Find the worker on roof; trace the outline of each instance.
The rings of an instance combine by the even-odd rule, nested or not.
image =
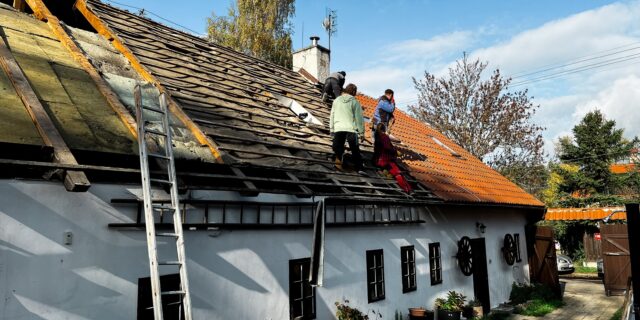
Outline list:
[[[373,115],[372,124],[372,135],[375,145],[375,132],[378,124],[382,123],[386,129],[388,134],[391,126],[395,120],[393,115],[395,108],[394,91],[390,89],[386,89],[384,94],[378,99],[378,103],[376,107]]]
[[[345,71],[339,71],[341,72],[336,72],[329,75],[325,81],[323,90],[322,101],[325,102],[329,101],[329,97],[334,99],[340,96],[342,92],[345,81],[346,73]]]
[[[394,177],[399,186],[409,195],[413,192],[412,188],[406,180],[396,162],[398,153],[395,147],[394,147],[383,123],[378,123],[375,133],[374,152],[373,160],[375,166],[387,171],[390,175]]]
[[[364,141],[364,124],[362,108],[359,102],[355,97],[357,93],[357,87],[353,84],[348,84],[340,96],[333,101],[330,116],[330,131],[333,137],[333,147],[335,163],[336,168],[342,169],[345,141],[348,142],[352,155],[355,170],[362,174],[366,174],[362,171],[363,165],[359,147],[359,141]]]

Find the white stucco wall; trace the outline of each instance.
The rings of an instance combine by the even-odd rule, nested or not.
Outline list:
[[[135,207],[110,205],[110,199],[132,197],[126,187],[94,184],[87,193],[69,193],[58,183],[0,180],[0,319],[136,319],[137,279],[149,276],[144,232],[138,231],[123,231],[106,228],[108,223],[130,222]],[[472,238],[484,236],[486,241],[492,307],[507,300],[512,281],[525,281],[528,277],[524,231],[525,217],[517,211],[501,212],[471,211],[467,208],[450,208],[445,212],[431,207],[426,224],[406,226],[332,228],[326,230],[325,287],[317,289],[317,319],[332,319],[335,312],[334,302],[345,298],[362,310],[377,310],[387,319],[391,319],[395,311],[414,306],[433,307],[433,300],[451,290],[463,291],[467,296],[473,296],[473,279],[460,273],[454,258],[457,240],[464,235]],[[195,319],[288,319],[288,260],[310,256],[312,229],[292,230],[259,230],[210,232],[194,231],[186,233],[186,248]],[[365,250],[384,249],[386,288],[386,300],[367,304]],[[403,245],[415,245],[417,269],[417,291],[402,294],[399,249]],[[510,267],[504,262],[500,250],[504,233],[520,233],[523,262]],[[443,284],[430,286],[428,268],[428,246],[429,242],[440,242],[442,251]],[[73,233],[73,245],[64,245],[63,235],[67,230]],[[483,236],[475,230],[476,220],[488,226]]]
[[[317,47],[310,47],[294,53],[292,61],[293,71],[298,71],[303,68],[321,82],[322,84],[329,75],[330,69],[329,53],[325,51],[321,50]]]

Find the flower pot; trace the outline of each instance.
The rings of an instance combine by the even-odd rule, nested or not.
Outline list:
[[[434,313],[433,311],[420,308],[409,308],[409,319],[412,320],[434,320]],[[412,312],[412,309],[415,310],[415,313]]]
[[[481,306],[474,306],[473,309],[473,315],[476,317],[483,317],[484,313],[483,312],[483,307]]]
[[[440,309],[439,308],[437,312],[438,314],[437,319],[440,320],[460,320],[461,318],[461,311],[447,311]]]

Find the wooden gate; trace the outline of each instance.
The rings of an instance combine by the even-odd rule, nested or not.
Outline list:
[[[594,262],[598,260],[598,259],[602,257],[601,243],[601,239],[596,240],[594,234],[585,233],[583,237],[583,241],[585,257],[585,260],[589,262]]]
[[[604,284],[607,295],[614,294],[622,294],[627,288],[628,279],[631,275],[630,256],[628,234],[627,225],[623,224],[614,224],[612,225],[603,225],[601,228],[604,278]]]
[[[561,293],[557,268],[554,238],[554,233],[552,227],[546,226],[531,226],[527,228],[527,248],[531,283],[541,283],[549,286],[559,297]]]

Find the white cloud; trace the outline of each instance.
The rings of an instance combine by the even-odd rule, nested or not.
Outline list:
[[[595,109],[600,109],[607,118],[615,120],[617,128],[624,128],[626,138],[640,135],[640,128],[638,125],[640,122],[640,112],[637,111],[640,109],[640,76],[632,75],[617,80],[600,92],[593,98],[579,104],[575,109],[573,116],[575,123],[579,122],[586,113]]]
[[[607,50],[639,41],[637,31],[640,26],[640,2],[632,2],[630,3],[617,3],[586,11],[546,23],[540,27],[522,32],[503,43],[474,51],[471,55],[490,62],[492,67],[498,67],[504,72],[508,74],[535,69],[551,64],[567,61],[584,55]]]
[[[637,59],[586,70],[582,72],[568,73],[550,80],[533,82],[514,88],[518,90],[528,89],[530,95],[536,96],[533,102],[542,106],[533,119],[539,124],[547,128],[544,134],[547,152],[553,153],[553,143],[558,137],[567,135],[584,114],[596,107],[600,108],[606,116],[617,121],[618,127],[624,127],[628,136],[640,134],[640,128],[636,125],[640,119],[640,112],[637,112],[640,93],[640,1],[619,2],[551,21],[535,28],[523,31],[500,43],[470,51],[470,57],[490,62],[488,69],[500,68],[504,76],[518,75],[547,66],[554,66],[578,59],[613,53],[615,48],[634,49],[607,58],[620,57],[637,53]],[[490,35],[483,26],[475,30],[455,31],[435,36],[429,39],[409,39],[389,45],[379,57],[372,62],[368,68],[351,72],[348,81],[357,83],[362,91],[374,96],[390,86],[399,93],[397,100],[401,102],[414,100],[416,96],[411,77],[420,78],[425,70],[438,75],[445,74],[462,52],[479,43],[482,38]],[[580,64],[556,69],[546,72],[560,72],[601,61],[594,59]],[[529,80],[543,74],[538,74],[522,78],[515,78],[514,82]]]
[[[416,96],[411,77],[420,77],[426,69],[439,69],[449,63],[452,53],[460,54],[473,40],[473,32],[467,31],[454,31],[454,32],[438,35],[428,39],[409,39],[390,44],[382,49],[377,57],[365,69],[348,71],[347,82],[352,82],[359,86],[359,91],[372,96],[381,95],[385,89],[392,88],[395,92],[397,101],[413,100]]]
[[[443,55],[447,56],[453,52],[457,52],[468,46],[474,41],[473,32],[467,31],[456,31],[445,34],[437,35],[429,39],[411,39],[398,42],[390,45],[383,49],[383,62],[395,62],[402,61],[412,63],[416,61],[424,61],[441,59]]]

